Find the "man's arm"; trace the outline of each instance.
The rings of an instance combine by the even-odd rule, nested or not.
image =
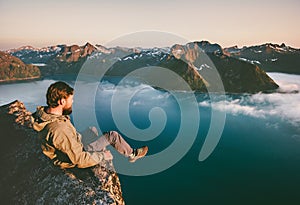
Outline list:
[[[79,168],[85,168],[93,166],[101,162],[104,158],[103,153],[101,152],[87,152],[83,150],[83,145],[80,140],[77,136],[72,130],[66,129],[57,129],[54,134],[53,139],[53,145],[58,149],[67,155],[73,164],[77,166]]]

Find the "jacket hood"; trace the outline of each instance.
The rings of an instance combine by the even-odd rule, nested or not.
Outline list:
[[[61,115],[49,114],[45,112],[45,108],[47,107],[39,106],[36,111],[36,112],[32,114],[32,121],[33,129],[37,131],[40,131],[44,129],[44,127],[50,123],[57,121],[63,121],[71,119],[66,115]]]

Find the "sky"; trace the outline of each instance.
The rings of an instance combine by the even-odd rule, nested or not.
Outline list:
[[[130,47],[138,46],[145,47],[157,46],[162,47],[185,42],[206,40],[212,43],[219,43],[223,48],[236,45],[240,47],[268,43],[285,44],[295,48],[300,48],[300,28],[299,24],[300,16],[300,0],[253,0],[249,1],[233,0],[168,0],[150,0],[146,1],[140,0],[46,0],[0,0],[0,50],[4,50],[29,45],[39,48],[59,44],[73,45],[74,44],[83,45],[87,42],[94,44],[107,45],[112,46],[117,43]]]

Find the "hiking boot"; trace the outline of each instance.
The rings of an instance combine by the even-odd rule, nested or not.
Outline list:
[[[129,156],[129,162],[133,163],[134,162],[138,159],[144,157],[147,153],[148,151],[148,147],[147,146],[143,146],[143,147],[136,149],[134,149],[132,154],[133,155]]]

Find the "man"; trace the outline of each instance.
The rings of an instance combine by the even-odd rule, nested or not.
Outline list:
[[[114,131],[106,132],[99,139],[96,128],[93,127],[85,131],[84,134],[94,135],[96,141],[85,146],[83,144],[81,140],[82,136],[76,130],[72,124],[68,115],[72,113],[73,96],[74,90],[66,83],[60,81],[50,85],[47,91],[46,98],[48,107],[38,107],[36,112],[33,115],[33,128],[39,132],[39,136],[41,140],[43,153],[52,160],[54,164],[62,168],[72,168],[76,167],[81,168],[86,168],[96,165],[104,159],[107,160],[113,158],[109,151],[99,152],[104,149],[107,145],[111,145],[120,153],[129,159],[130,162],[134,162],[138,159],[143,157],[147,154],[148,148],[146,145],[138,149],[134,149],[124,140],[120,134]]]

